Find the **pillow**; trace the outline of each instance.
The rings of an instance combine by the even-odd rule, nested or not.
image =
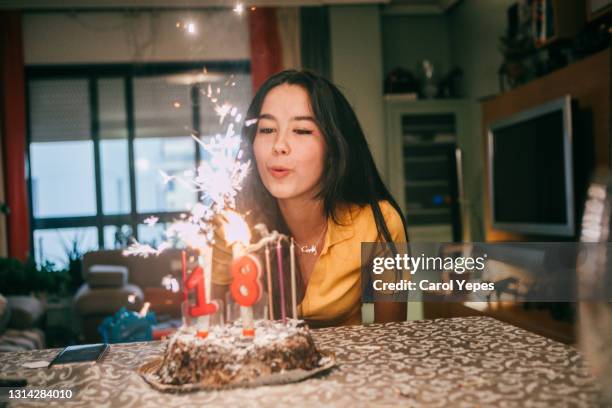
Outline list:
[[[91,288],[106,287],[112,287],[119,288],[127,284],[128,270],[126,266],[110,265],[92,265],[89,269],[87,276],[87,282]]]
[[[0,293],[0,334],[2,334],[6,329],[10,320],[11,316],[11,312],[9,307],[8,306],[8,302],[5,297],[3,297]]]
[[[27,329],[36,326],[43,316],[45,312],[44,304],[33,296],[7,296],[8,305],[11,310],[11,317],[9,326],[16,329]]]

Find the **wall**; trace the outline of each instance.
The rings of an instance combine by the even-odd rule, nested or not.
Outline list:
[[[446,15],[417,16],[397,15],[383,15],[381,21],[382,28],[383,70],[385,75],[395,68],[400,67],[408,69],[417,75],[421,72],[421,63],[425,58],[433,62],[436,75],[445,75],[452,66],[449,36],[449,28]]]
[[[25,64],[121,63],[143,61],[233,60],[250,58],[247,19],[245,14],[241,16],[229,11],[194,11],[130,12],[36,13],[24,13],[23,20],[25,56]],[[189,34],[183,25],[193,21],[195,33]]]
[[[379,170],[385,179],[385,144],[383,110],[382,65],[382,44],[379,9],[377,5],[371,6],[331,6],[329,15],[330,19],[331,65],[332,79],[341,89],[355,110],[369,143],[375,160]]]
[[[483,96],[497,94],[499,90],[497,71],[502,62],[502,56],[498,48],[499,38],[506,30],[506,10],[516,0],[463,0],[445,14],[425,16],[391,15],[382,16],[383,70],[385,74],[397,66],[403,66],[419,76],[419,62],[426,58],[432,60],[439,75],[443,75],[454,66],[459,66],[463,72],[463,77],[461,82],[462,94],[468,102],[467,108],[469,135],[462,143],[464,164],[466,208],[470,216],[471,240],[476,241],[483,240],[483,173],[481,133],[481,115],[479,101]]]
[[[499,93],[498,77],[497,72],[502,62],[502,56],[498,49],[499,37],[504,34],[506,27],[506,10],[516,0],[463,0],[447,14],[449,32],[451,61],[463,70],[462,88],[464,94],[469,101],[469,110],[471,135],[464,145],[464,156],[465,188],[468,208],[471,218],[472,241],[482,241],[484,237],[483,214],[483,202],[484,164],[482,160],[483,147],[481,137],[481,112],[478,100],[485,96]]]

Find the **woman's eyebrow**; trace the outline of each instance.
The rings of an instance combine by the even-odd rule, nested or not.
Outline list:
[[[261,114],[258,119],[265,119],[276,120],[276,119],[272,114],[264,113],[265,114]]]
[[[303,120],[315,122],[315,119],[311,116],[296,116],[292,118],[292,120],[299,121],[305,121]]]
[[[314,117],[308,115],[305,115],[301,116],[295,116],[291,118],[291,120],[296,121],[302,121],[306,120],[307,121],[311,121],[316,123]],[[277,121],[276,117],[273,115],[268,113],[264,113],[259,116],[259,119],[267,119]]]

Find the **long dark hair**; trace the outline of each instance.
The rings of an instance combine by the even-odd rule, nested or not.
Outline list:
[[[326,143],[326,151],[325,166],[318,196],[323,201],[324,215],[333,219],[335,223],[340,223],[337,213],[338,206],[344,204],[371,205],[380,241],[393,242],[378,201],[386,200],[393,206],[400,216],[406,233],[406,223],[401,209],[385,185],[376,167],[365,136],[354,111],[345,97],[335,85],[324,77],[308,71],[286,70],[272,76],[260,87],[253,99],[247,112],[242,134],[244,155],[253,162],[253,168],[244,184],[245,190],[238,203],[239,209],[242,213],[250,212],[252,222],[263,222],[270,228],[288,234],[289,232],[276,200],[266,189],[255,166],[253,143],[257,130],[257,124],[247,126],[259,118],[265,97],[274,88],[283,84],[300,86],[308,93],[315,121],[323,135]]]

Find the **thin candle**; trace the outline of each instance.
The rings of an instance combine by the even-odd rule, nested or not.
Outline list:
[[[279,238],[277,242],[276,250],[277,250],[278,274],[279,287],[280,295],[280,300],[281,316],[283,323],[286,323],[286,308],[285,304],[284,281],[284,277],[282,261],[282,253],[281,238]]]
[[[294,241],[291,237],[290,252],[290,262],[291,284],[292,308],[292,315],[293,319],[297,319],[297,305],[296,286],[296,282],[295,259],[295,254]]]
[[[184,302],[188,302],[188,292],[185,283],[187,279],[186,274],[186,252],[184,249],[181,253],[182,271],[182,282],[183,292]]]
[[[265,249],[265,254],[266,276],[267,281],[268,303],[268,307],[270,321],[274,319],[273,295],[272,274],[271,269],[270,254],[270,250],[268,244],[266,244]]]
[[[207,304],[212,303],[211,295],[212,277],[212,246],[208,245],[200,252],[199,261],[200,264],[204,270],[204,279],[205,297],[205,301]],[[210,326],[211,314],[207,314],[202,317],[202,324],[205,331],[208,331]]]

